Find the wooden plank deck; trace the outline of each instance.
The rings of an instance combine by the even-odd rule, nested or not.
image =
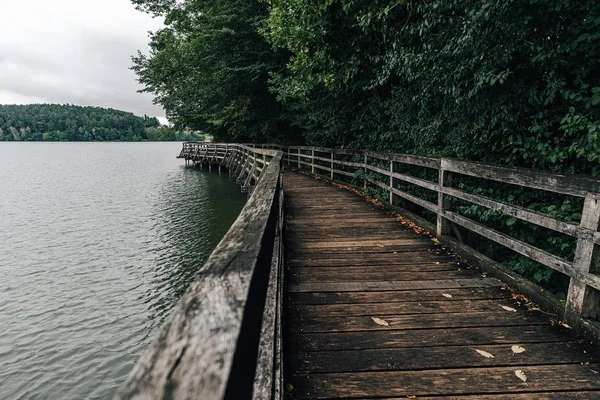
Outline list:
[[[478,271],[459,264],[430,239],[405,228],[391,216],[352,193],[302,175],[286,172],[284,179],[286,215],[286,286],[284,358],[289,399],[368,398],[538,399],[600,399],[600,361],[598,349],[577,339],[568,329],[552,325],[548,315],[535,311],[529,311],[514,300],[500,281],[482,276]],[[512,345],[522,346],[526,351],[515,355]],[[525,383],[514,373],[521,370],[528,379]],[[493,358],[484,357],[477,350],[491,354]]]

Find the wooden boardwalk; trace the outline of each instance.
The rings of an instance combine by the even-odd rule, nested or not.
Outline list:
[[[568,329],[551,324],[550,316],[526,308],[517,302],[500,282],[458,263],[430,239],[405,228],[391,216],[352,193],[295,173],[286,172],[284,179],[286,209],[286,287],[284,357],[288,398],[400,398],[520,399],[600,399],[600,369],[598,349],[577,340]],[[525,352],[513,353],[513,345],[520,346]]]

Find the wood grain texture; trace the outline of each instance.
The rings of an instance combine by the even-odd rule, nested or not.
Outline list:
[[[296,398],[301,399],[374,397],[395,396],[419,396],[470,394],[475,393],[485,394],[508,393],[522,393],[546,391],[589,390],[600,391],[600,379],[597,374],[600,364],[582,365],[553,365],[510,367],[449,369],[409,371],[363,372],[354,374],[336,373],[305,375],[293,375],[290,380],[296,391]],[[515,374],[516,369],[522,370],[527,377],[527,382],[523,382]]]
[[[238,218],[213,252],[202,270],[177,304],[156,338],[141,357],[128,379],[117,394],[116,399],[189,399],[240,398],[247,397],[252,393],[260,335],[261,316],[264,305],[273,250],[275,224],[277,216],[281,157],[281,152],[273,157],[262,178]]]
[[[304,176],[286,173],[284,180],[286,191],[286,314],[286,332],[284,349],[288,396],[295,399],[342,398],[406,398],[410,396],[465,399],[527,399],[600,398],[600,383],[598,349],[582,342],[571,332],[557,325],[553,327],[547,315],[527,309],[515,301],[501,282],[455,261],[446,248],[408,230],[396,222],[395,218],[350,193]],[[515,370],[521,370],[529,377],[526,384],[515,375]],[[512,345],[520,345],[526,351],[515,355]],[[485,357],[475,350],[491,353],[493,357]],[[416,160],[429,165],[429,160]]]

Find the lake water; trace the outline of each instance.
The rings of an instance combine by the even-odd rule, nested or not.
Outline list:
[[[180,143],[0,143],[0,399],[110,399],[128,374],[174,304],[238,215],[246,199],[229,175],[184,167],[184,162],[175,158],[181,149]]]

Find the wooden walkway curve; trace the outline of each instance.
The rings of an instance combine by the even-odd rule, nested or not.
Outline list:
[[[284,176],[286,273],[284,359],[288,397],[296,399],[319,398],[409,398],[510,399],[600,399],[600,366],[597,348],[578,340],[565,328],[552,325],[549,316],[537,311],[530,311],[516,301],[500,281],[482,276],[480,272],[459,264],[439,246],[426,237],[404,227],[391,216],[353,193],[296,173],[286,172]]]

